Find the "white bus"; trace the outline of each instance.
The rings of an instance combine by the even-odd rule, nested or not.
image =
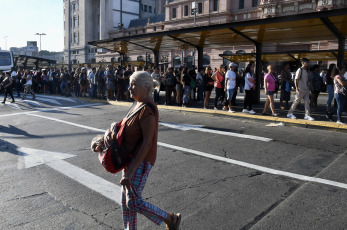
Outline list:
[[[11,51],[1,50],[0,51],[0,71],[4,71],[11,70],[12,67],[14,67],[14,64],[13,55]]]

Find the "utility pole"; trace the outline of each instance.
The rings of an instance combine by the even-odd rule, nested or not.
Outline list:
[[[69,0],[68,3],[68,67],[70,74],[71,72],[71,0]]]

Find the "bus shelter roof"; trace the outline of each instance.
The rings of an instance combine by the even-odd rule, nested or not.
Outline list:
[[[347,16],[346,12],[347,8],[332,10],[285,16],[235,22],[205,26],[141,34],[89,42],[89,44],[121,53],[139,53],[139,51],[167,51],[175,49],[181,50],[191,48],[218,49],[224,49],[229,46],[257,44],[291,44],[315,41],[333,40],[337,40],[338,37],[346,39],[347,35]]]
[[[18,66],[26,68],[38,67],[43,68],[50,67],[51,65],[55,65],[57,61],[56,60],[48,59],[40,57],[37,57],[25,55],[14,55],[14,60],[16,64],[16,66]]]
[[[267,62],[275,61],[279,62],[294,61],[298,61],[303,58],[309,59],[311,61],[327,61],[336,60],[337,56],[338,50],[320,50],[316,51],[299,51],[277,52],[263,52],[262,55],[261,60]],[[244,53],[242,54],[220,54],[219,56],[233,62],[243,62],[256,61],[256,53]],[[347,50],[344,53],[345,61],[347,58]]]

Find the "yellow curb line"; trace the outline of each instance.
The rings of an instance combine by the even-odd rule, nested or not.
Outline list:
[[[343,130],[347,130],[347,125],[343,125],[331,122],[317,121],[311,121],[299,119],[294,119],[278,117],[273,117],[258,115],[254,115],[237,112],[235,113],[229,113],[226,111],[216,110],[204,109],[184,107],[170,106],[158,105],[158,108],[161,109],[177,111],[193,112],[198,113],[210,114],[212,115],[216,114],[233,117],[245,118],[256,119],[273,122],[283,122],[292,124],[303,125],[303,126],[307,125],[318,126],[328,128],[338,129]],[[133,104],[130,102],[124,102],[108,101],[109,104],[121,106],[130,106]]]

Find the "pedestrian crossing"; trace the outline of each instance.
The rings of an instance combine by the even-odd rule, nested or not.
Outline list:
[[[29,94],[24,100],[17,98],[15,98],[16,103],[11,103],[12,99],[7,98],[7,99],[5,103],[0,105],[10,107],[14,109],[21,110],[24,108],[27,108],[27,106],[33,107],[42,108],[48,105],[49,106],[55,106],[59,105],[60,106],[67,103],[70,104],[76,104],[81,102],[77,99],[70,98],[58,96],[42,95],[37,95],[36,93],[36,97],[34,101]],[[4,95],[0,96],[0,100],[3,101],[3,96]]]

